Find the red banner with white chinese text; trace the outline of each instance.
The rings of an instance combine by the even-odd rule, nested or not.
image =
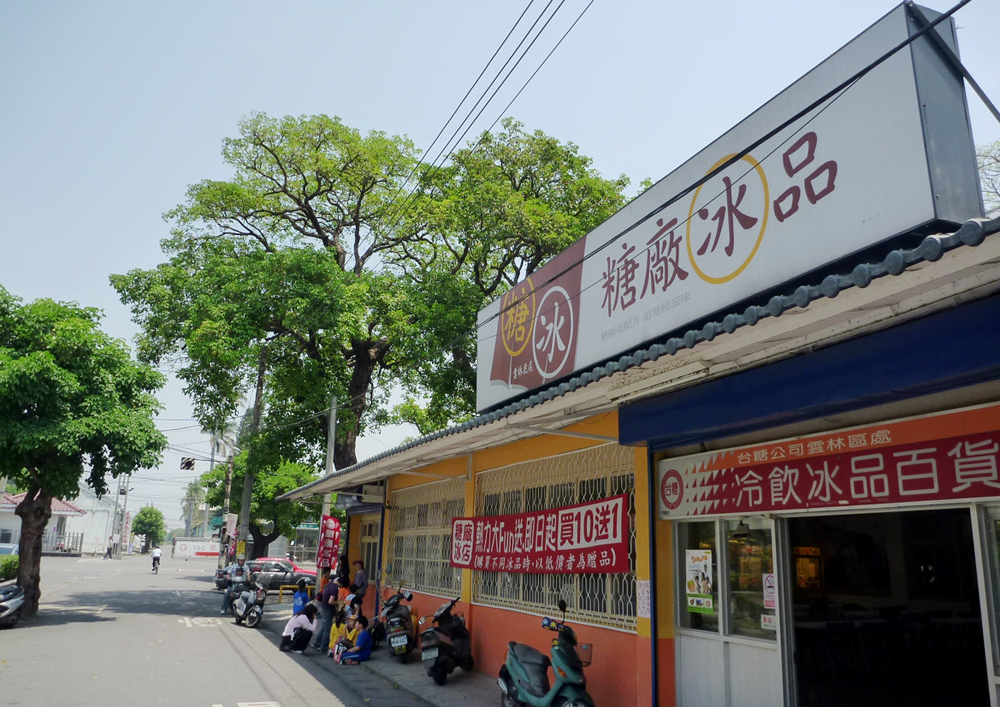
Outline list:
[[[627,495],[619,495],[598,501],[535,512],[512,515],[466,518],[454,518],[452,522],[451,565],[455,567],[481,570],[539,574],[622,573],[630,571],[629,550],[629,500]]]
[[[659,470],[660,512],[661,518],[802,511],[809,509],[914,505],[932,502],[1000,498],[1000,406],[988,406],[786,441],[662,461]]]
[[[316,563],[318,568],[328,568],[333,567],[339,550],[341,529],[339,519],[331,516],[322,516],[320,528],[319,544]]]

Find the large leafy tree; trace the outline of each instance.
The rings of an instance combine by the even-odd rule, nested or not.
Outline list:
[[[167,440],[155,427],[153,417],[160,408],[154,394],[164,383],[163,376],[148,366],[134,361],[126,344],[101,332],[99,310],[42,299],[26,305],[0,287],[0,475],[7,476],[27,494],[15,511],[22,521],[18,584],[26,590],[25,614],[32,617],[37,611],[40,588],[40,565],[43,531],[50,517],[52,498],[71,498],[77,494],[81,475],[99,496],[107,491],[107,479],[157,465]]]
[[[341,400],[335,454],[337,467],[354,464],[356,438],[366,425],[380,423],[389,371],[405,365],[417,352],[409,343],[415,324],[410,315],[410,302],[418,293],[389,264],[389,254],[410,236],[404,219],[390,219],[392,199],[415,164],[415,150],[408,140],[375,132],[365,135],[327,116],[275,119],[257,113],[240,122],[240,137],[224,141],[223,155],[236,174],[229,181],[205,181],[190,187],[187,201],[167,215],[174,225],[171,237],[162,243],[169,260],[153,270],[136,270],[111,279],[142,328],[138,354],[154,365],[174,361],[202,425],[217,430],[235,413],[238,397],[256,382],[262,347],[266,347],[268,408],[264,425],[279,426],[327,407],[333,394]],[[318,418],[299,428],[299,447],[292,459],[319,452],[326,422]]]
[[[329,116],[274,119],[256,113],[240,123],[240,136],[224,142],[223,156],[235,172],[229,181],[205,181],[190,187],[187,201],[167,215],[175,227],[163,246],[169,260],[153,270],[136,270],[111,279],[142,328],[138,353],[150,363],[173,362],[205,428],[217,428],[235,412],[237,396],[255,386],[262,349],[267,349],[263,425],[247,462],[252,474],[275,468],[275,458],[317,464],[323,454],[327,422],[318,414],[335,394],[339,401],[335,463],[339,469],[356,462],[355,446],[359,433],[390,420],[409,420],[426,433],[474,413],[475,337],[469,337],[478,309],[613,213],[623,202],[627,179],[603,180],[576,147],[508,120],[500,134],[483,133],[477,145],[458,151],[447,168],[417,167],[415,150],[408,140],[375,132],[364,135]],[[387,403],[393,384],[406,390],[410,399],[392,414]],[[415,175],[416,190],[406,199],[409,176]]]
[[[265,473],[258,474],[254,484],[250,513],[250,534],[253,539],[253,558],[267,556],[269,544],[282,535],[293,537],[297,526],[318,516],[318,507],[310,507],[301,503],[275,503],[274,498],[310,482],[316,479],[316,471],[308,465],[289,462],[279,462],[272,468],[267,468]],[[207,501],[212,505],[223,505],[225,469],[223,465],[218,465],[212,470],[203,474],[200,481],[207,490]],[[244,452],[235,457],[233,465],[232,494],[236,498],[242,493],[246,471],[248,454]]]
[[[166,533],[163,515],[161,511],[152,506],[145,506],[139,510],[133,521],[132,528],[132,532],[136,534],[145,536],[145,549],[158,545],[164,537]]]
[[[406,242],[404,267],[424,296],[414,298],[420,347],[427,354],[404,373],[412,398],[396,412],[426,433],[467,416],[475,410],[475,341],[474,330],[478,310],[526,277],[624,206],[629,178],[604,179],[574,144],[563,142],[538,130],[529,132],[521,122],[507,118],[497,133],[484,132],[475,142],[456,152],[447,167],[427,170],[422,174],[420,198],[412,198],[408,217],[420,222],[422,237],[415,243]]]

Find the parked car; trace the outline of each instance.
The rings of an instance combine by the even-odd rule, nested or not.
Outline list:
[[[0,543],[0,555],[19,555],[19,545],[16,543]]]
[[[284,585],[295,585],[301,577],[306,579],[307,584],[316,584],[316,570],[310,570],[296,566],[293,562],[281,558],[258,558],[247,563],[251,571],[257,575],[257,581],[266,589],[275,590]]]

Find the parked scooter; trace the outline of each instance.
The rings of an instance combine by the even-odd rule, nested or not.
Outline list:
[[[233,603],[232,610],[237,626],[245,620],[248,627],[255,628],[259,625],[262,618],[262,612],[268,591],[257,583],[255,575],[251,575],[237,598]]]
[[[475,665],[471,652],[471,640],[462,614],[453,614],[452,610],[459,599],[456,599],[441,606],[432,617],[421,617],[419,623],[422,627],[429,619],[431,624],[438,624],[422,631],[420,635],[423,661],[431,661],[427,667],[427,674],[439,685],[444,685],[449,674],[459,667],[466,671],[471,671]]]
[[[0,588],[0,628],[13,627],[20,620],[22,612],[22,607],[25,597],[25,593],[23,588],[15,584]]]
[[[416,646],[417,639],[414,624],[409,605],[401,603],[404,601],[411,602],[413,597],[411,592],[403,589],[402,584],[396,594],[387,599],[380,614],[380,620],[385,623],[386,641],[390,654],[398,656],[402,662],[406,661],[408,656]]]
[[[540,652],[527,645],[510,642],[505,664],[501,668],[498,683],[502,692],[502,707],[594,707],[594,702],[587,692],[583,668],[591,664],[592,644],[578,644],[575,633],[565,622],[566,602],[560,599],[559,607],[563,614],[563,623],[547,617],[542,620],[542,628],[558,632],[558,637],[552,641],[551,660]],[[548,671],[550,664],[556,677],[555,683],[550,689]]]

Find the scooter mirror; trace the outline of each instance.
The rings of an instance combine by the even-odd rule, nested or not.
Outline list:
[[[558,603],[558,607],[561,612],[563,613],[565,619],[565,614],[567,610],[567,603],[564,599],[560,599]]]

